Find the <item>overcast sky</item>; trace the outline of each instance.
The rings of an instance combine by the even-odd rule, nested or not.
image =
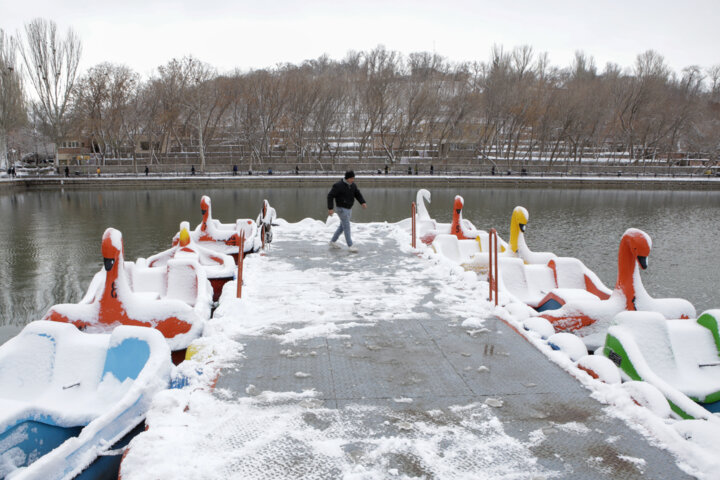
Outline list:
[[[637,54],[649,49],[657,50],[676,72],[689,65],[709,66],[720,63],[720,0],[602,0],[598,1],[568,0],[471,1],[445,0],[426,1],[358,0],[351,2],[323,0],[188,1],[122,0],[110,3],[86,0],[0,0],[0,28],[9,33],[21,31],[27,22],[38,16],[55,21],[63,31],[70,26],[76,30],[83,42],[82,70],[101,62],[124,63],[145,76],[172,58],[190,54],[215,66],[221,71],[270,67],[280,63],[297,63],[326,54],[335,59],[342,59],[349,50],[366,51],[380,45],[402,52],[433,51],[453,61],[487,60],[493,43],[507,48],[528,44],[537,52],[548,51],[552,65],[568,66],[575,50],[581,50],[594,57],[600,70],[608,61],[631,67]]]

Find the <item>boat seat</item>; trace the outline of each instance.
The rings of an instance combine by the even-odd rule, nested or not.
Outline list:
[[[166,298],[171,299],[178,299],[192,306],[196,303],[198,295],[198,283],[199,281],[198,274],[200,267],[196,260],[182,259],[173,259],[168,261],[167,268],[167,291]]]
[[[458,249],[463,263],[468,263],[473,261],[477,257],[480,252],[480,246],[476,240],[472,239],[466,239],[464,240],[458,240]]]
[[[446,257],[455,263],[461,264],[463,260],[460,250],[457,237],[449,234],[437,234],[433,241],[432,245],[435,251],[441,255]]]
[[[535,307],[545,298],[548,293],[556,287],[552,271],[548,266],[538,264],[526,265],[522,259],[514,257],[504,257],[500,256],[498,268],[503,287],[520,300],[530,306]]]
[[[132,270],[132,289],[134,293],[149,292],[157,293],[160,296],[164,295],[167,288],[166,281],[166,276],[167,272],[165,267],[144,267],[136,265]]]
[[[584,277],[585,269],[583,264],[579,259],[570,257],[559,257],[552,260],[554,261],[557,278],[557,283],[559,288],[579,289],[585,289],[585,284]]]

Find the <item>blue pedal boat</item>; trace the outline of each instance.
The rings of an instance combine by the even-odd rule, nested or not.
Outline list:
[[[27,479],[66,479],[76,477],[100,456],[105,455],[130,432],[143,422],[154,395],[168,387],[172,367],[169,347],[163,335],[155,329],[135,326],[120,326],[107,334],[90,334],[79,331],[74,325],[49,321],[37,321],[26,326],[20,334],[0,347],[0,477],[8,480]]]

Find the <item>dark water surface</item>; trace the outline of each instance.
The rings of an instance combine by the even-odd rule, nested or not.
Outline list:
[[[326,188],[288,188],[206,189],[75,191],[34,191],[0,194],[0,344],[17,333],[26,323],[41,318],[52,304],[80,301],[93,275],[101,268],[100,241],[105,228],[112,226],[123,232],[126,260],[144,257],[168,248],[181,220],[188,220],[194,228],[200,220],[199,201],[203,193],[212,197],[214,217],[228,224],[236,218],[256,218],[264,198],[268,199],[282,218],[292,222],[308,217],[326,219]],[[597,190],[509,189],[442,189],[432,189],[433,201],[428,210],[437,221],[450,222],[453,196],[460,193],[465,199],[464,216],[481,229],[497,228],[500,235],[507,240],[511,210],[518,205],[526,207],[531,215],[525,237],[531,249],[581,258],[610,288],[615,284],[617,250],[622,232],[631,227],[643,229],[653,238],[653,247],[643,281],[650,294],[657,297],[674,296],[686,298],[694,303],[699,312],[708,308],[720,308],[720,244],[717,239],[720,222],[720,192]],[[353,213],[353,222],[396,221],[409,217],[416,190],[408,188],[362,188],[369,207],[366,211],[356,207]]]

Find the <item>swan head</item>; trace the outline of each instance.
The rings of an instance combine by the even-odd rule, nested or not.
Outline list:
[[[525,231],[525,228],[528,221],[529,215],[528,211],[523,206],[516,206],[513,211],[511,217],[510,240],[510,248],[512,252],[517,253],[519,248],[519,239],[520,233]]]
[[[516,224],[521,232],[525,232],[526,226],[528,222],[529,216],[528,210],[521,206],[517,206],[513,211],[511,219],[511,226]]]
[[[621,244],[625,244],[629,250],[633,258],[635,258],[642,269],[647,269],[648,264],[647,260],[652,246],[652,241],[649,235],[643,231],[635,228],[629,228],[623,235],[621,242]]]
[[[118,263],[123,252],[123,246],[122,235],[119,230],[112,228],[105,229],[102,239],[102,244],[101,249],[104,263],[104,267],[107,272],[110,272]]]
[[[201,212],[203,216],[203,219],[206,219],[210,212],[211,206],[211,201],[209,196],[203,195],[200,202],[201,208]]]
[[[462,209],[464,205],[464,198],[458,195],[455,197],[454,204],[454,213],[459,214],[462,212]]]
[[[179,239],[179,243],[180,247],[186,247],[190,242],[190,235],[189,231],[190,227],[189,222],[185,221],[180,223]]]

